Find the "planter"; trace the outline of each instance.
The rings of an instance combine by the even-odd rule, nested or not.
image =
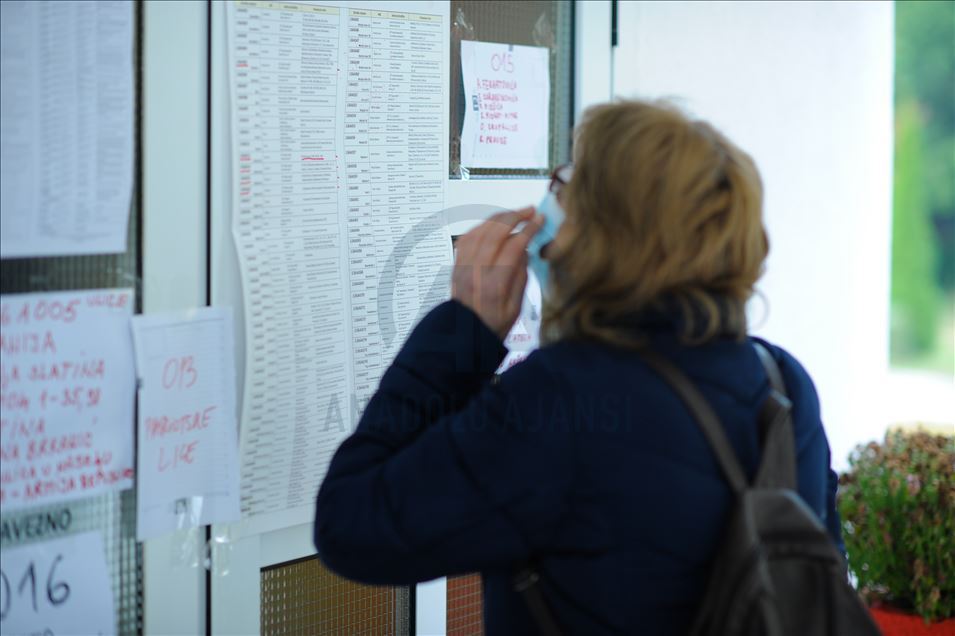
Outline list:
[[[885,636],[955,636],[955,618],[945,620],[927,625],[920,616],[883,607],[873,608],[869,611]]]

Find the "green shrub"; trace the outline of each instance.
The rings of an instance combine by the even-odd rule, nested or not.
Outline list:
[[[896,139],[893,199],[891,287],[891,354],[893,363],[904,365],[915,356],[931,351],[935,347],[942,293],[934,278],[937,256],[937,246],[924,184],[925,162],[923,117],[916,102],[910,101],[896,107]]]
[[[873,443],[857,447],[850,457],[850,471],[840,477],[839,506],[851,572],[857,577],[860,591],[869,602],[882,602],[919,614],[928,622],[955,616],[955,438],[920,432],[893,431],[887,434],[883,444]]]

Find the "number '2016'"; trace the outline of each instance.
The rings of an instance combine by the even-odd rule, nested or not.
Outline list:
[[[55,582],[54,578],[57,565],[63,560],[63,556],[59,553],[50,565],[46,583],[46,596],[50,604],[55,607],[67,601],[70,595],[70,585],[63,581]],[[35,563],[31,561],[21,577],[17,586],[17,597],[23,597],[25,589],[29,594],[30,602],[34,613],[39,612],[36,567]],[[13,603],[13,591],[8,574],[0,568],[0,621],[5,620],[9,614]]]

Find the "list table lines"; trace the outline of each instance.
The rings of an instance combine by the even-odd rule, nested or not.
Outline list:
[[[451,248],[446,229],[438,222],[444,203],[446,136],[444,78],[446,16],[372,9],[250,0],[236,0],[228,6],[232,117],[233,227],[242,278],[247,353],[241,418],[242,510],[246,518],[310,508],[334,450],[349,432],[404,338],[422,312],[446,297]]]

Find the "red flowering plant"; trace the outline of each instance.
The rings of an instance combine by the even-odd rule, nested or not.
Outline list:
[[[840,477],[839,507],[851,571],[857,579],[860,592],[873,605],[883,604],[920,615],[926,622],[943,620],[955,616],[955,436],[894,430],[888,433],[883,444],[874,442],[857,447],[850,457],[850,470]]]

